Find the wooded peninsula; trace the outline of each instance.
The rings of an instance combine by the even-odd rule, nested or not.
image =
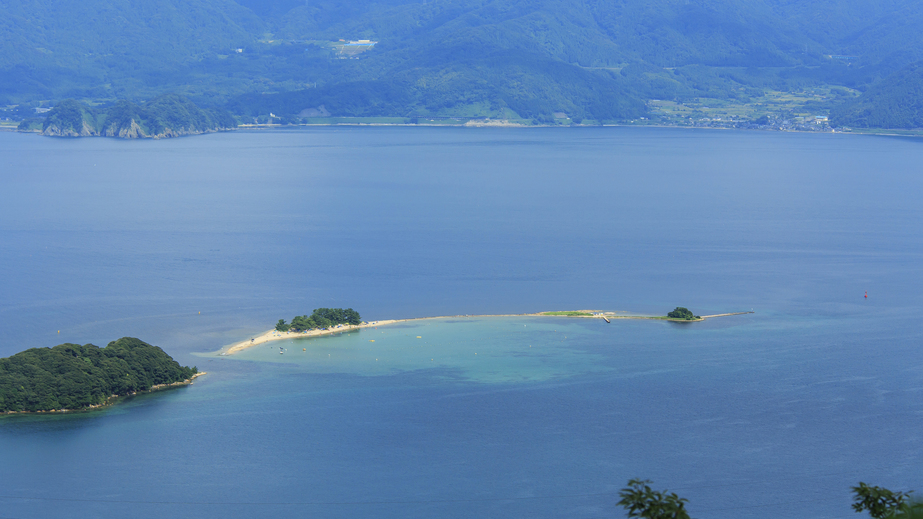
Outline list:
[[[109,343],[104,349],[92,344],[82,345],[66,343],[50,348],[33,348],[0,360],[0,413],[68,411],[89,409],[107,405],[118,397],[169,387],[189,384],[199,373],[196,367],[183,367],[161,349],[136,338],[125,337]]]

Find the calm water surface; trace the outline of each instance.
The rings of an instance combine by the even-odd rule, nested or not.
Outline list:
[[[851,518],[849,487],[861,480],[898,490],[923,489],[923,363],[921,322],[923,274],[923,142],[914,139],[633,128],[512,130],[327,128],[301,131],[218,134],[164,141],[66,140],[0,132],[0,355],[67,342],[103,344],[123,336],[139,337],[210,373],[189,388],[135,398],[100,413],[0,419],[0,516],[20,519],[107,517],[476,517],[583,518],[624,517],[613,505],[628,478],[643,477],[686,498],[697,518]],[[351,306],[370,319],[588,308],[660,315],[680,304],[702,314],[753,309],[757,313],[688,325],[547,318],[458,318],[421,321],[319,339],[278,342],[227,359],[208,353],[317,307]]]

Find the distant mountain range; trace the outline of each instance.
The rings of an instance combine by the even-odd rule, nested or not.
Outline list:
[[[705,98],[747,103],[767,90],[794,91],[835,85],[864,92],[848,106],[828,103],[833,120],[854,125],[920,125],[916,88],[923,52],[923,3],[907,0],[700,0],[428,0],[420,3],[403,0],[149,0],[144,2],[0,0],[0,105],[54,103],[70,98],[106,105],[122,99],[139,105],[167,92],[180,93],[205,108],[226,108],[246,122],[273,114],[295,121],[301,114],[364,117],[491,117],[550,123],[565,117],[572,122],[616,121],[648,116],[650,99],[682,101]],[[353,53],[343,53],[343,43],[361,39],[374,42]],[[886,115],[896,105],[907,113],[898,118]]]

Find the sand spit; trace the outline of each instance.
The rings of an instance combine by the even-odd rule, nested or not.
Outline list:
[[[459,318],[508,317],[558,317],[603,319],[608,322],[614,319],[627,319],[660,320],[683,322],[700,322],[710,318],[749,314],[753,311],[709,315],[690,321],[679,320],[658,316],[629,315],[613,312],[606,312],[595,310],[578,310],[563,312],[559,311],[515,314],[463,315],[425,317],[384,320],[365,322],[359,325],[340,325],[326,329],[318,329],[301,332],[281,332],[274,329],[265,332],[255,337],[229,345],[216,352],[219,356],[231,355],[251,347],[274,341],[336,334],[366,328],[382,326],[399,323],[423,320]]]

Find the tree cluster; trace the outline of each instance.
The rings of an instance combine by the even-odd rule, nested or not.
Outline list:
[[[315,329],[326,329],[336,325],[342,324],[357,325],[362,322],[359,313],[350,308],[345,309],[339,308],[320,308],[314,310],[310,316],[305,315],[297,316],[292,319],[291,323],[287,324],[284,319],[280,319],[276,325],[275,329],[279,331],[293,331],[298,332]]]
[[[691,311],[684,307],[676,307],[675,309],[667,314],[667,317],[674,319],[692,320],[698,318]]]
[[[121,396],[150,389],[154,385],[175,383],[188,379],[196,373],[198,369],[181,366],[160,348],[146,343],[138,339],[125,337],[109,343],[104,349],[93,345],[62,344],[51,348],[33,348],[0,360],[0,412],[15,411],[43,411],[66,409],[75,410],[105,403],[113,395]]]

